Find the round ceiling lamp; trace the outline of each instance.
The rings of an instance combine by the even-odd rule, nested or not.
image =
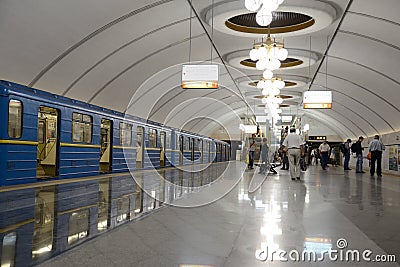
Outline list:
[[[280,4],[282,4],[284,0],[245,0],[245,6],[249,11],[254,12],[258,11],[256,15],[256,22],[261,26],[267,26],[272,22],[273,18],[272,12],[277,10]]]

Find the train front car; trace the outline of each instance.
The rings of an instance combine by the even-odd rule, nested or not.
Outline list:
[[[0,85],[1,128],[0,133],[0,164],[1,186],[20,184],[35,182],[36,178],[38,153],[37,122],[38,113],[33,110],[31,106],[38,106],[38,102],[28,97],[29,92],[25,87],[7,82],[1,80]]]

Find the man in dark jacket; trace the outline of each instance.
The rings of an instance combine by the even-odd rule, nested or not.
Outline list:
[[[356,173],[365,173],[363,170],[362,166],[363,164],[363,151],[362,144],[361,144],[364,139],[361,135],[358,140],[354,145],[354,148],[352,145],[352,152],[356,154],[357,159],[356,166]]]
[[[350,147],[351,139],[347,139],[347,140],[343,145],[343,152],[342,150],[344,157],[344,170],[352,170],[349,168],[350,154]]]

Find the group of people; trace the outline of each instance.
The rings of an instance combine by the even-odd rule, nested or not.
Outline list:
[[[263,164],[261,165],[260,172],[265,172],[265,164],[268,160],[268,156],[269,148],[267,142],[267,138],[263,138],[260,150],[260,153],[261,161]],[[254,169],[254,163],[255,153],[257,146],[254,139],[250,142],[249,149],[249,157],[248,168],[250,169]]]
[[[355,153],[357,159],[356,164],[356,173],[365,173],[363,170],[363,153],[364,147],[363,149],[362,143],[365,137],[360,136],[358,140],[351,145],[351,139],[347,139],[347,140],[342,146],[342,152],[344,155],[344,170],[351,170],[349,167],[349,162],[351,153]],[[375,135],[373,142],[372,140],[368,147],[368,150],[371,156],[370,159],[370,175],[374,177],[375,171],[375,164],[376,166],[376,171],[378,178],[382,178],[382,154],[385,149],[384,145],[380,139],[379,135]]]
[[[282,169],[286,170],[290,169],[290,176],[292,180],[300,180],[300,174],[301,168],[300,164],[302,155],[308,154],[308,159],[302,161],[310,163],[314,157],[317,163],[319,157],[321,160],[321,166],[323,170],[326,170],[329,157],[333,165],[336,166],[336,155],[335,148],[329,146],[326,140],[316,149],[306,148],[301,136],[297,134],[295,128],[290,128],[290,132],[286,136],[279,151],[274,153],[279,157],[283,165]],[[351,170],[349,164],[351,153],[355,154],[357,159],[356,166],[356,173],[365,173],[363,170],[363,148],[362,143],[365,138],[361,136],[353,145],[351,139],[347,139],[344,143],[340,145],[340,150],[343,154],[344,158],[344,170],[346,171]],[[370,160],[371,162],[370,173],[373,177],[376,171],[378,177],[382,178],[382,154],[385,149],[384,145],[380,139],[379,135],[375,135],[374,139],[369,145],[368,150],[370,154]],[[267,139],[263,137],[263,142],[261,146],[261,160],[263,164],[267,161],[268,151]],[[254,139],[250,144],[249,151],[249,168],[253,169],[254,157],[256,146]]]

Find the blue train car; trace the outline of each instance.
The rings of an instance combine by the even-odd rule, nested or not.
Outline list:
[[[223,150],[229,145],[223,142],[176,129],[166,127],[158,123],[131,116],[126,116],[122,113],[13,83],[5,81],[0,81],[0,117],[2,125],[0,129],[0,186],[39,182],[50,179],[59,179],[83,177],[90,177],[107,173],[119,173],[145,169],[226,161]]]

